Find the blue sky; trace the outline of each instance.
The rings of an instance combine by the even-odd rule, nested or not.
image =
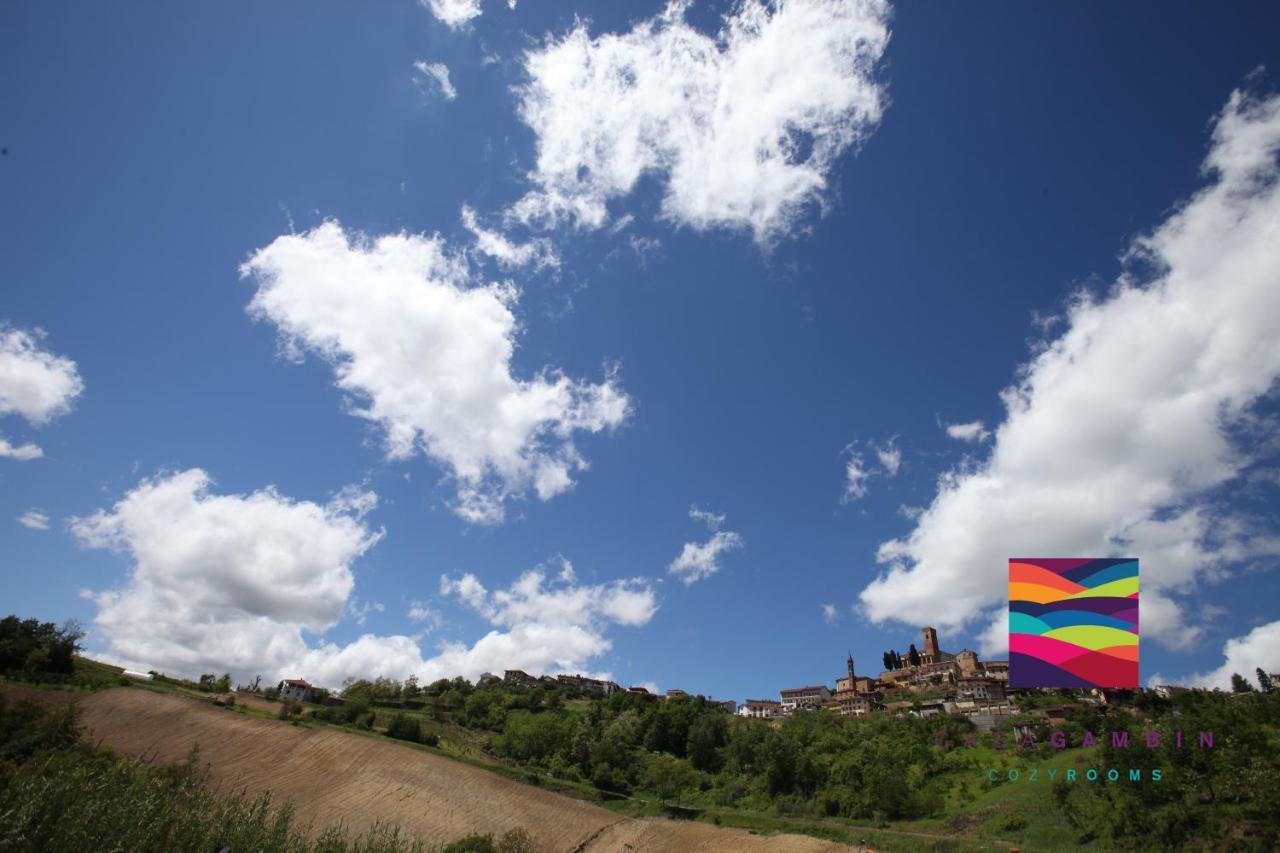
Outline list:
[[[886,6],[795,0],[785,12],[698,2],[659,25],[662,4],[483,3],[449,22],[410,0],[361,6],[321,3],[158,9],[154,5],[10,4],[1,15],[0,314],[12,358],[38,353],[66,399],[41,405],[0,388],[0,433],[12,448],[38,444],[40,458],[0,458],[4,610],[89,625],[91,651],[172,670],[278,671],[336,682],[358,667],[400,675],[503,665],[578,669],[737,699],[836,678],[850,649],[864,672],[936,622],[948,648],[975,647],[999,657],[1002,556],[1030,550],[1133,551],[1161,611],[1144,609],[1143,675],[1216,683],[1231,666],[1280,665],[1274,381],[1280,312],[1276,305],[1275,209],[1277,13],[1273,6]],[[714,145],[661,103],[663,40],[713,49],[687,67],[730,109]],[[512,345],[490,365],[515,384],[497,408],[479,391],[448,411],[398,397],[417,375],[471,383],[470,341]],[[536,72],[538,58],[603,62],[622,54],[634,76],[564,86]],[[826,184],[771,216],[767,167],[799,164]],[[449,310],[409,310],[411,251],[441,250],[425,274]],[[835,115],[789,135],[752,86],[772,86],[778,115],[811,97]],[[844,14],[836,35],[888,31],[854,63],[805,19]],[[753,132],[793,146],[737,173],[733,135]],[[524,433],[513,413],[557,381],[571,399]],[[486,234],[528,247],[528,264],[484,254],[462,219],[465,205]],[[537,156],[577,119],[601,148]],[[467,412],[514,431],[515,443],[478,448]],[[754,10],[761,32],[733,44],[705,39]],[[1150,234],[1172,276],[1120,256]],[[566,216],[553,199],[568,188],[577,204],[604,200],[602,221]],[[1000,391],[1030,374],[1021,422],[1008,413]],[[485,512],[478,516],[460,465],[478,458]],[[420,431],[400,456],[388,452],[391,423]],[[1097,340],[1136,341],[1150,371]],[[808,37],[817,58],[797,69],[785,50]],[[982,422],[985,441],[954,439],[944,427]],[[446,65],[453,99],[414,63]],[[1227,233],[1254,281],[1217,254]],[[604,166],[637,168],[636,182],[600,177]],[[1135,278],[1129,302],[1110,288],[1127,268]],[[342,230],[328,255],[317,246],[326,222]],[[377,252],[377,238],[404,233],[410,246]],[[1202,347],[1200,360],[1179,365],[1180,339]],[[1111,458],[1123,476],[1078,478]],[[334,386],[343,362],[368,380]],[[538,493],[545,463],[565,480]],[[390,302],[368,312],[378,280]],[[354,414],[377,398],[386,418]],[[642,138],[635,164],[619,141]],[[512,586],[540,566],[541,585]],[[1110,526],[1089,512],[1115,507]],[[480,321],[509,319],[505,334]]]

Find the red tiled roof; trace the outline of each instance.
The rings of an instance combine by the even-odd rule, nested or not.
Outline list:
[[[310,689],[313,686],[304,680],[300,679],[287,679],[283,682],[290,685],[302,687]]]

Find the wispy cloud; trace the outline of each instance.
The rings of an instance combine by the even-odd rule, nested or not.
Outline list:
[[[689,511],[690,518],[705,524],[712,535],[705,542],[686,542],[680,553],[668,568],[668,573],[677,575],[687,586],[713,575],[719,571],[721,558],[725,553],[744,547],[744,539],[737,532],[720,530],[726,519],[725,515],[702,510],[695,505]]]
[[[50,519],[48,515],[42,512],[35,510],[30,510],[17,517],[18,523],[30,529],[43,531],[49,528]]]
[[[423,91],[433,86],[448,101],[455,100],[458,94],[450,79],[449,69],[442,63],[429,63],[420,60],[414,62],[413,66],[417,73],[414,80]]]

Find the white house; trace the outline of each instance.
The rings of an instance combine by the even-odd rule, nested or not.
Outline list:
[[[298,702],[305,702],[311,699],[313,688],[309,683],[302,679],[288,679],[281,682],[278,689],[280,700],[290,700]]]

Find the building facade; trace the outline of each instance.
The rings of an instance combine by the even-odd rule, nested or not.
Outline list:
[[[737,715],[749,718],[771,719],[783,717],[782,703],[776,700],[760,699],[746,699],[737,710]]]
[[[799,688],[785,689],[780,692],[781,705],[784,713],[792,713],[799,710],[820,708],[831,699],[831,690],[824,685],[811,685]]]
[[[302,679],[289,679],[281,682],[278,688],[279,699],[299,702],[305,702],[310,701],[314,687]]]

